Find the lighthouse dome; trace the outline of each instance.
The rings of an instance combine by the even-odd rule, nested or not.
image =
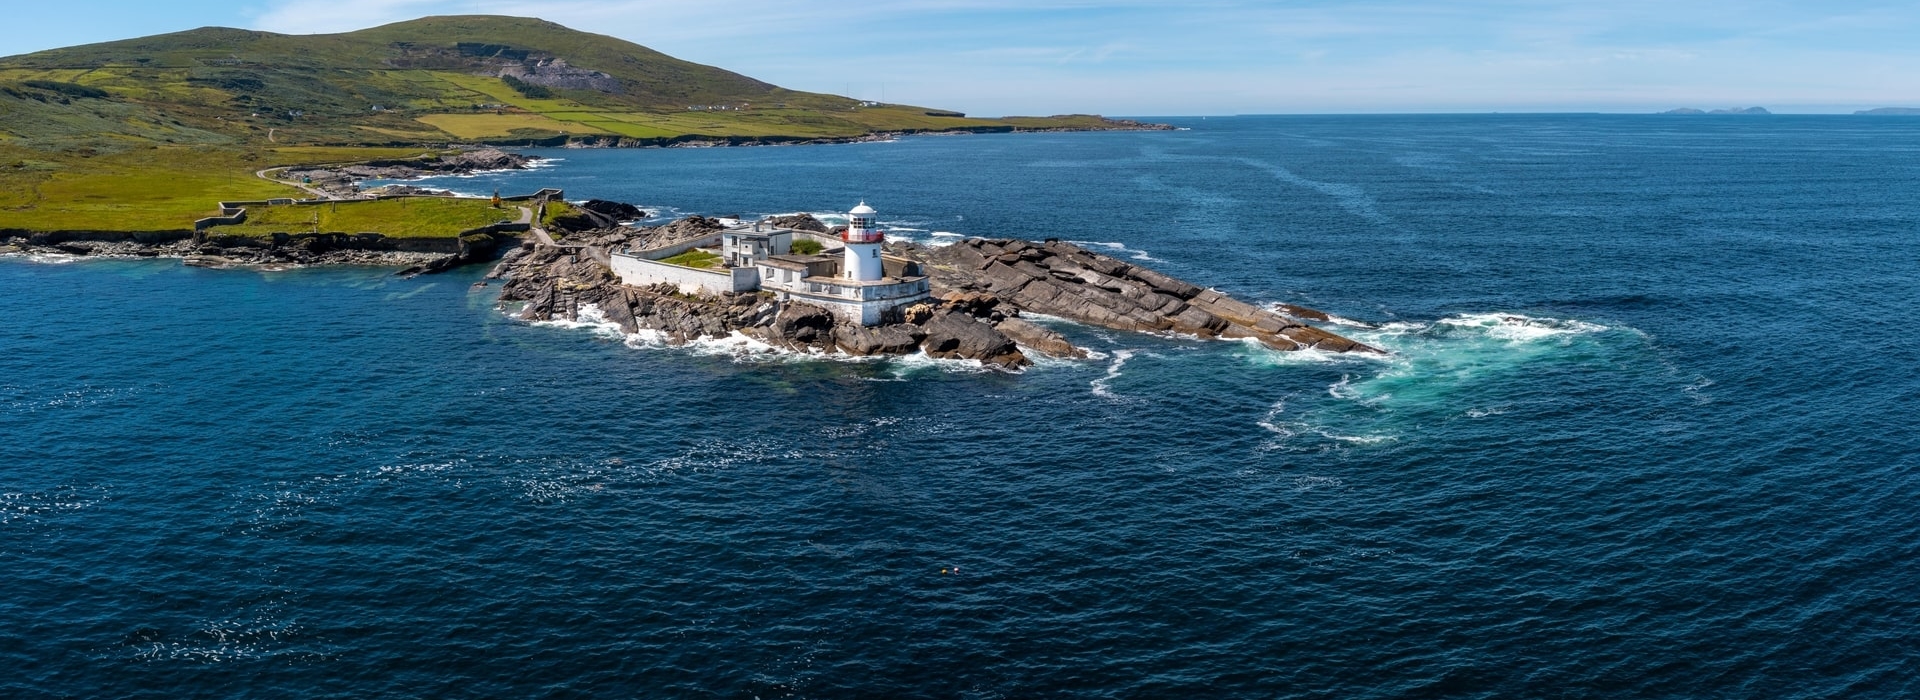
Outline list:
[[[877,211],[862,201],[861,203],[849,212],[851,215],[858,216],[874,215]]]

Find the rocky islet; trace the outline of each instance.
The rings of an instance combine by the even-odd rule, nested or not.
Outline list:
[[[1286,304],[1271,310],[1058,240],[1041,243],[1009,239],[969,239],[944,248],[890,241],[888,252],[917,260],[929,271],[932,299],[906,308],[894,323],[868,327],[840,320],[823,308],[759,293],[693,297],[668,284],[642,288],[624,286],[594,252],[656,246],[710,234],[724,227],[717,219],[689,217],[658,228],[614,227],[572,232],[568,246],[541,246],[530,239],[506,255],[489,277],[505,278],[500,302],[520,305],[515,314],[528,321],[577,320],[594,313],[629,334],[653,330],[673,344],[740,334],[787,350],[860,356],[924,353],[933,358],[974,360],[1009,370],[1031,364],[1027,351],[1060,358],[1085,358],[1089,354],[1057,332],[1023,318],[1023,314],[1041,314],[1114,330],[1173,333],[1203,338],[1251,339],[1273,349],[1376,353],[1380,350],[1306,324],[1330,319],[1322,312]],[[826,232],[824,223],[803,214],[768,219],[773,225]]]

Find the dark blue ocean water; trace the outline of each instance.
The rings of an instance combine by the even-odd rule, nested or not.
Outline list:
[[[1920,694],[1920,359],[1913,326],[1920,304],[1920,119],[1830,117],[1423,116],[1190,119],[1183,132],[929,137],[880,144],[746,149],[548,152],[566,159],[545,170],[442,181],[472,192],[547,186],[684,213],[834,212],[865,198],[904,235],[935,242],[941,233],[1075,239],[1253,300],[1308,304],[1369,325],[1336,328],[1394,351],[1388,360],[1273,353],[1255,347],[1060,327],[1103,357],[1008,375],[930,361],[849,362],[631,343],[593,327],[533,326],[504,319],[474,270],[404,281],[379,268],[211,272],[164,261],[0,261],[0,697],[50,697],[1488,697],[1912,697]]]

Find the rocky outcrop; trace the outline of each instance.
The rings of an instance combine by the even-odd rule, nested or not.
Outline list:
[[[292,182],[304,183],[337,196],[355,196],[360,194],[358,183],[368,180],[405,180],[438,175],[466,174],[480,171],[525,169],[539,157],[510,153],[489,147],[446,156],[430,155],[421,158],[398,160],[379,160],[344,166],[321,168],[294,168],[280,172],[280,179]]]
[[[366,191],[365,194],[372,194],[390,196],[404,195],[425,196],[454,196],[453,191],[400,184],[392,184]]]
[[[932,358],[973,360],[1011,370],[1031,364],[1019,347],[988,318],[975,318],[971,305],[925,304],[904,323],[866,327],[839,319],[823,308],[806,303],[777,301],[772,295],[755,293],[699,297],[684,296],[672,285],[638,288],[622,286],[606,267],[566,248],[537,246],[530,241],[507,253],[489,277],[506,278],[500,297],[503,303],[523,302],[517,314],[527,320],[578,319],[591,307],[628,334],[652,329],[672,343],[682,343],[704,338],[723,338],[737,332],[784,350],[819,353],[838,352],[856,356],[909,354],[923,351]],[[666,242],[704,234],[719,224],[715,220],[691,218],[655,229],[600,233],[593,238],[602,242]]]
[[[614,229],[622,226],[623,222],[646,218],[648,213],[630,204],[594,199],[576,207],[576,213],[555,217],[551,222],[551,227],[570,233]]]
[[[900,247],[895,250],[921,259],[929,267],[936,296],[975,299],[987,294],[1006,307],[1119,330],[1178,333],[1205,338],[1251,338],[1278,350],[1320,349],[1337,352],[1380,352],[1374,348],[1304,324],[1302,319],[1327,320],[1326,314],[1296,306],[1280,305],[1283,313],[1267,310],[1143,267],[1104,256],[1058,240],[1038,244],[1019,240],[970,239],[944,248]]]
[[[926,330],[912,324],[896,324],[874,327],[865,327],[854,325],[845,325],[835,330],[835,342],[839,350],[853,356],[900,355],[913,353],[927,336]]]
[[[435,272],[491,257],[497,239],[487,236],[452,242],[437,250],[400,249],[389,238],[356,234],[305,234],[262,238],[242,237],[212,237],[196,241],[189,235],[176,239],[150,242],[129,238],[114,240],[37,240],[29,235],[12,237],[0,232],[0,252],[128,258],[180,258],[185,264],[203,267],[277,267],[323,265],[383,266],[404,268],[403,273]]]
[[[1065,336],[1057,332],[1019,318],[1006,318],[993,326],[995,329],[1020,346],[1030,348],[1047,356],[1061,358],[1084,359],[1090,355],[1086,350],[1073,345]]]
[[[600,71],[573,67],[564,58],[539,58],[501,67],[495,74],[499,77],[512,77],[533,85],[581,90],[591,90],[611,94],[624,94],[624,89],[619,80],[608,74]]]
[[[973,359],[1004,367],[1018,367],[1030,364],[1012,340],[993,327],[964,312],[950,309],[943,313],[936,313],[924,326],[926,335],[919,346],[928,356],[941,359]]]
[[[598,199],[589,199],[578,208],[597,213],[613,219],[617,222],[638,220],[650,217],[647,212],[633,205],[625,203]]]
[[[823,233],[828,232],[828,227],[822,222],[810,214],[801,213],[764,218],[763,222],[775,227]]]
[[[607,268],[569,249],[526,244],[508,254],[491,276],[507,278],[500,300],[525,303],[518,313],[529,320],[576,319],[590,304],[625,331],[656,330],[675,343],[741,333],[776,347],[805,352],[837,352],[858,356],[917,353],[940,359],[967,359],[1009,369],[1031,364],[1027,352],[1062,358],[1086,358],[1090,354],[1057,332],[1020,317],[1030,312],[1113,329],[1186,334],[1206,338],[1248,338],[1281,350],[1317,349],[1336,352],[1379,352],[1374,348],[1305,324],[1304,320],[1328,320],[1326,314],[1299,306],[1259,307],[1169,276],[1060,242],[971,239],[942,249],[891,243],[891,252],[916,258],[931,272],[934,299],[903,309],[897,323],[867,328],[840,320],[823,308],[756,293],[689,298],[670,286],[641,289],[621,286]],[[568,242],[612,249],[663,245],[705,235],[721,228],[717,220],[693,216],[665,226],[642,229],[619,227],[568,237]]]

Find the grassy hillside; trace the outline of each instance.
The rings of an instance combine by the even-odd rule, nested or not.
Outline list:
[[[875,132],[908,131],[1100,128],[1102,119],[1083,116],[984,120],[914,106],[865,104],[848,98],[788,90],[722,69],[686,62],[629,42],[534,19],[482,16],[432,17],[343,34],[295,36],[216,27],[0,58],[0,230],[178,230],[211,213],[216,201],[305,195],[289,187],[252,176],[260,168],[401,157],[456,143],[549,144],[588,138],[614,145],[647,145],[683,140],[789,140],[857,137]]]
[[[164,143],[389,145],[481,141],[510,142],[585,136],[654,140],[685,138],[847,138],[877,131],[1009,128],[1010,122],[967,118],[917,106],[865,104],[845,97],[788,90],[722,69],[686,62],[619,39],[577,31],[538,19],[480,16],[432,17],[343,34],[297,36],[223,28],[211,28],[0,58],[0,139],[112,148],[126,138]]]

